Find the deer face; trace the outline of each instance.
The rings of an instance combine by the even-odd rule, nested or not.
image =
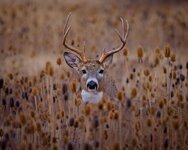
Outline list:
[[[118,30],[115,30],[119,37],[121,42],[121,45],[117,48],[112,50],[106,51],[108,52],[103,51],[102,55],[98,59],[92,60],[87,59],[85,55],[80,51],[76,48],[68,44],[66,41],[67,36],[70,30],[71,26],[68,26],[68,22],[70,18],[70,14],[67,19],[67,21],[65,25],[64,32],[63,44],[66,48],[70,50],[72,52],[64,52],[64,57],[66,62],[69,66],[77,71],[80,77],[81,84],[83,89],[81,94],[82,96],[83,101],[85,101],[85,102],[89,100],[98,101],[99,98],[100,100],[103,93],[102,92],[102,87],[107,85],[102,84],[105,79],[106,75],[106,69],[108,65],[112,62],[113,54],[114,54],[120,51],[124,48],[128,34],[129,26],[127,21],[126,20],[127,26],[127,31],[125,28],[124,22],[122,18],[120,18],[122,24],[123,32],[121,35]],[[84,52],[85,50],[85,45],[84,47]]]
[[[108,66],[112,61],[113,54],[112,54],[105,59],[103,60],[105,61],[101,62],[98,60],[88,60],[85,62],[81,61],[83,60],[73,53],[69,52],[65,52],[64,55],[66,62],[70,67],[76,70],[79,75],[80,81],[81,81],[82,89],[84,89],[86,91],[96,93],[101,91],[102,90],[102,86],[101,86],[106,75],[106,69]]]

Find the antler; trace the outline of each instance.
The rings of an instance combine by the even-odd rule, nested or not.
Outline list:
[[[125,26],[124,21],[120,16],[120,18],[122,25],[123,31],[123,35],[121,35],[117,29],[115,30],[119,37],[122,43],[121,44],[117,49],[111,50],[107,52],[104,52],[103,50],[103,52],[100,58],[99,57],[99,62],[102,63],[103,62],[105,58],[114,53],[116,53],[123,49],[124,45],[125,46],[128,34],[129,29],[129,25],[127,20],[126,19],[127,26],[126,33],[125,30]]]
[[[71,24],[69,27],[68,24],[69,20],[71,15],[71,13],[70,13],[67,18],[64,30],[63,44],[65,47],[79,55],[79,56],[82,60],[84,62],[88,61],[87,60],[84,54],[77,49],[70,45],[66,42],[66,39],[71,28]]]

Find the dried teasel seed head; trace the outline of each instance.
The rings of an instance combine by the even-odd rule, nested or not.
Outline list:
[[[50,76],[53,76],[54,72],[53,66],[52,66],[51,62],[47,61],[46,63],[45,70],[46,74]]]
[[[174,129],[177,130],[179,129],[180,125],[180,120],[176,119],[174,119],[172,123]]]
[[[108,138],[108,134],[107,130],[104,130],[103,133],[103,137],[106,141]]]
[[[176,56],[174,52],[171,56],[171,61],[174,62],[176,61]]]
[[[163,67],[163,71],[165,75],[167,72],[167,71],[166,67]]]
[[[170,57],[171,50],[169,46],[166,46],[164,49],[165,57],[168,58]]]
[[[61,116],[64,117],[65,114],[63,109],[61,112]]]
[[[62,61],[60,57],[58,57],[56,61],[57,65],[61,66],[60,65],[62,64]]]
[[[133,98],[137,96],[137,92],[136,88],[133,88],[131,91],[131,97]]]
[[[26,123],[26,116],[24,114],[20,114],[19,119],[20,117],[20,121],[22,124],[23,125],[27,124]]]
[[[76,106],[80,106],[81,102],[81,99],[80,98],[76,98],[75,100],[75,104]]]
[[[162,109],[164,105],[164,99],[160,99],[158,105],[159,103],[159,108],[161,108]]]
[[[99,110],[103,110],[104,105],[103,102],[99,102],[98,104],[98,108]]]
[[[117,120],[118,120],[119,116],[119,114],[116,110],[116,112],[114,112],[114,119]]]
[[[90,115],[91,109],[89,104],[86,104],[85,107],[85,113],[87,116]]]
[[[143,50],[140,46],[138,49],[137,47],[137,54],[138,58],[142,58],[143,56]]]
[[[149,118],[147,121],[147,126],[150,127],[152,126],[152,120]]]
[[[144,75],[147,76],[149,76],[150,73],[148,69],[145,69],[144,71]]]
[[[76,85],[76,83],[74,81],[71,86],[71,89],[73,93],[75,93],[77,88]]]
[[[13,80],[13,74],[11,73],[9,73],[8,76],[10,80]]]
[[[123,51],[123,54],[126,58],[128,54],[128,49],[125,48]]]
[[[0,129],[0,137],[3,137],[4,133],[3,129],[1,127]]]
[[[114,143],[113,150],[120,150],[120,144],[118,143]]]
[[[117,96],[119,101],[122,101],[123,99],[123,93],[124,92],[120,91],[118,92],[118,96]]]
[[[39,92],[37,87],[33,87],[32,89],[32,93],[34,96],[38,95]]]

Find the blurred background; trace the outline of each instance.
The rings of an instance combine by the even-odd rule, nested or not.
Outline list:
[[[57,55],[61,57],[65,48],[62,46],[63,30],[67,15],[72,11],[72,15],[70,23],[72,27],[68,40],[71,43],[76,47],[83,49],[84,41],[86,42],[86,54],[91,58],[95,58],[97,54],[100,54],[103,48],[110,49],[119,46],[119,40],[113,29],[116,28],[121,29],[121,23],[119,19],[120,16],[129,21],[130,29],[126,47],[130,51],[130,55],[135,53],[137,47],[142,47],[146,51],[153,51],[157,48],[162,50],[167,44],[184,59],[188,59],[188,53],[187,49],[188,45],[188,38],[187,34],[188,26],[188,21],[187,17],[188,11],[188,4],[186,0],[126,0],[103,0],[105,1],[97,0],[93,1],[81,0],[55,0],[51,1],[33,0],[34,1],[26,0],[0,0],[0,63],[4,65],[0,69],[1,73],[4,72],[15,69],[29,74],[34,72],[43,66],[47,60],[51,61],[55,63]],[[123,53],[117,55],[118,58]],[[30,70],[27,69],[29,65]]]
[[[42,0],[0,0],[0,121],[0,149],[4,150],[9,149],[17,150],[34,149],[66,149],[70,150],[75,149],[112,149],[116,150],[125,149],[178,149],[188,149],[188,51],[188,0],[102,0]],[[118,90],[117,97],[118,101],[113,101],[107,97],[96,105],[83,103],[80,96],[80,82],[73,78],[71,70],[63,59],[63,54],[66,50],[62,43],[63,37],[63,31],[67,16],[71,11],[72,15],[69,23],[72,27],[67,41],[82,51],[85,41],[87,57],[93,59],[102,53],[103,48],[110,49],[118,47],[120,43],[119,39],[113,29],[118,29],[121,33],[121,24],[120,17],[128,20],[130,29],[125,49],[114,55],[113,63],[109,70],[109,74],[114,80]]]

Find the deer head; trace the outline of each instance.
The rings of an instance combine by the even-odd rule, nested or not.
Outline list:
[[[82,100],[86,99],[87,102],[87,98],[92,99],[97,99],[102,96],[102,93],[104,89],[104,86],[108,86],[109,85],[104,85],[105,82],[104,82],[107,77],[107,74],[106,69],[112,61],[113,55],[114,54],[122,50],[125,46],[128,34],[129,26],[128,22],[126,20],[127,25],[127,29],[125,29],[124,19],[120,18],[121,20],[123,31],[122,35],[120,34],[118,30],[115,30],[121,42],[121,45],[117,48],[112,50],[104,51],[103,49],[103,52],[99,59],[87,59],[87,57],[80,51],[76,48],[68,44],[66,41],[68,34],[72,26],[68,26],[68,24],[71,14],[69,14],[65,25],[64,32],[63,44],[66,48],[70,50],[70,52],[64,52],[64,57],[67,64],[78,72],[81,83],[82,91]],[[94,97],[90,96],[93,95],[98,95],[98,98]],[[84,46],[84,50],[85,52],[85,48]],[[85,93],[85,98],[84,96]]]

